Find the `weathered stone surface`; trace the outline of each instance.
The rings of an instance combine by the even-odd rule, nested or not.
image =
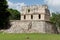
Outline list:
[[[41,20],[49,21],[50,17],[50,13],[48,9],[48,6],[46,5],[34,5],[32,6],[25,6],[21,8],[21,20]],[[31,19],[31,15],[33,15],[33,19]],[[40,15],[41,18],[39,19],[39,13]],[[28,12],[28,8],[30,11],[31,12]],[[24,19],[24,14],[25,16],[26,19]]]
[[[51,27],[53,27],[50,23],[43,21],[18,21],[20,20],[16,21],[18,20],[11,22],[11,26],[12,25],[10,29],[4,31],[4,32],[13,33],[54,33],[53,28]]]

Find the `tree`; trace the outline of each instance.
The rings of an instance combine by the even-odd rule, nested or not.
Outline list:
[[[55,24],[56,27],[60,27],[60,13],[52,13],[52,17],[50,19],[51,22]]]
[[[20,12],[16,10],[12,9],[8,9],[8,10],[11,14],[9,18],[11,19],[9,20],[20,20]]]
[[[60,28],[60,13],[52,13],[52,15],[50,19],[50,21],[54,24],[55,28],[55,32],[56,30],[58,34],[59,33],[58,28]]]
[[[7,12],[8,7],[7,2],[6,0],[0,0],[0,29],[5,29],[9,28],[9,24],[10,26],[9,21],[9,16],[10,14],[8,10]]]

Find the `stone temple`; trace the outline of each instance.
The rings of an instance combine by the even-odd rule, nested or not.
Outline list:
[[[47,5],[33,5],[31,6],[23,6],[21,9],[21,20],[15,20],[11,21],[11,25],[12,25],[10,29],[5,30],[4,32],[13,33],[54,33],[55,31],[54,32],[54,27],[50,21],[50,12]]]

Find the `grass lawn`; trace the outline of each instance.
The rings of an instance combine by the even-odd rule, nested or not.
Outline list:
[[[41,34],[35,33],[29,34],[23,33],[25,34],[12,34],[4,33],[0,33],[0,40],[60,40],[60,34]]]

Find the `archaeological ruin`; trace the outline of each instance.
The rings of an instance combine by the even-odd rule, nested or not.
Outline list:
[[[32,5],[30,6],[23,6],[21,9],[21,20],[15,20],[11,21],[11,28],[4,31],[4,32],[13,33],[55,33],[54,25],[50,22],[50,12],[47,5]]]

